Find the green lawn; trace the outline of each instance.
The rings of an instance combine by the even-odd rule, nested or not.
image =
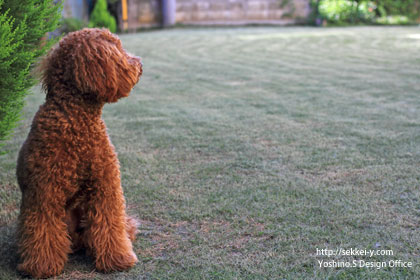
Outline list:
[[[125,35],[120,36],[126,49],[143,57],[144,75],[129,98],[105,107],[103,115],[121,163],[122,180],[129,212],[141,220],[141,231],[135,244],[140,263],[130,271],[105,275],[95,272],[92,260],[82,255],[72,256],[61,279],[420,279],[420,27],[295,28],[250,27],[246,28],[184,28]],[[13,241],[20,196],[15,177],[15,164],[18,150],[26,137],[33,115],[45,97],[36,87],[32,96],[28,97],[23,123],[6,146],[10,153],[0,156],[0,279],[16,279],[16,250]],[[413,268],[320,268],[318,261],[343,261],[358,260],[388,262],[394,260],[411,261]],[[366,256],[338,257],[316,256],[316,249],[387,249],[393,251],[394,256]]]

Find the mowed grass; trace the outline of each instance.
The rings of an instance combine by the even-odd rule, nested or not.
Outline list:
[[[92,259],[79,255],[71,256],[64,273],[56,279],[413,279],[420,278],[420,80],[420,27],[308,28],[251,27],[247,28],[186,28],[124,35],[120,35],[126,50],[143,57],[144,75],[129,98],[105,107],[103,116],[121,163],[122,182],[129,212],[141,220],[140,233],[134,245],[140,263],[128,272],[108,274],[95,273]],[[36,88],[28,100],[22,125],[5,147],[10,153],[1,156],[0,169],[0,279],[17,279],[14,233],[20,198],[15,176],[15,164],[18,151],[27,134],[33,116],[45,96]],[[401,260],[413,262],[413,268],[320,268],[318,261],[340,260],[382,261]],[[394,256],[371,256],[335,257],[316,256],[316,249],[391,249]]]

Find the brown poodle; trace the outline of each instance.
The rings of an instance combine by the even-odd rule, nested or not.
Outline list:
[[[83,247],[94,256],[97,270],[106,272],[123,270],[132,267],[137,261],[131,242],[136,237],[136,221],[125,214],[125,202],[120,180],[119,163],[114,148],[109,139],[104,122],[101,117],[102,109],[105,103],[114,102],[123,97],[127,97],[142,74],[142,65],[139,58],[126,53],[117,37],[105,29],[84,29],[70,34],[61,39],[57,47],[52,49],[41,65],[43,87],[46,92],[46,100],[35,116],[28,136],[20,151],[17,168],[17,176],[22,195],[22,199],[18,230],[18,246],[20,258],[19,270],[36,278],[50,277],[61,273],[66,262],[69,253]]]

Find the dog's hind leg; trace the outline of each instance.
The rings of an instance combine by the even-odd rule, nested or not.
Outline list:
[[[129,216],[126,216],[126,229],[128,236],[131,241],[134,241],[138,232],[139,221],[134,218]]]

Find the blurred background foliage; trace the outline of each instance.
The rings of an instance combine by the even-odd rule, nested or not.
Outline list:
[[[117,26],[115,17],[111,15],[109,11],[108,10],[108,5],[106,0],[97,0],[94,8],[91,15],[90,16],[89,27],[103,27],[108,28],[111,32],[115,33],[117,30]]]
[[[364,0],[312,0],[311,4],[313,11],[312,21],[319,25],[331,24],[335,25],[356,24],[412,24],[416,22],[420,15],[420,0],[378,0],[374,1]]]
[[[60,29],[60,33],[64,33],[66,34],[70,32],[74,32],[75,31],[80,30],[88,26],[88,24],[82,20],[81,19],[69,17],[70,18],[62,18],[61,23]]]

